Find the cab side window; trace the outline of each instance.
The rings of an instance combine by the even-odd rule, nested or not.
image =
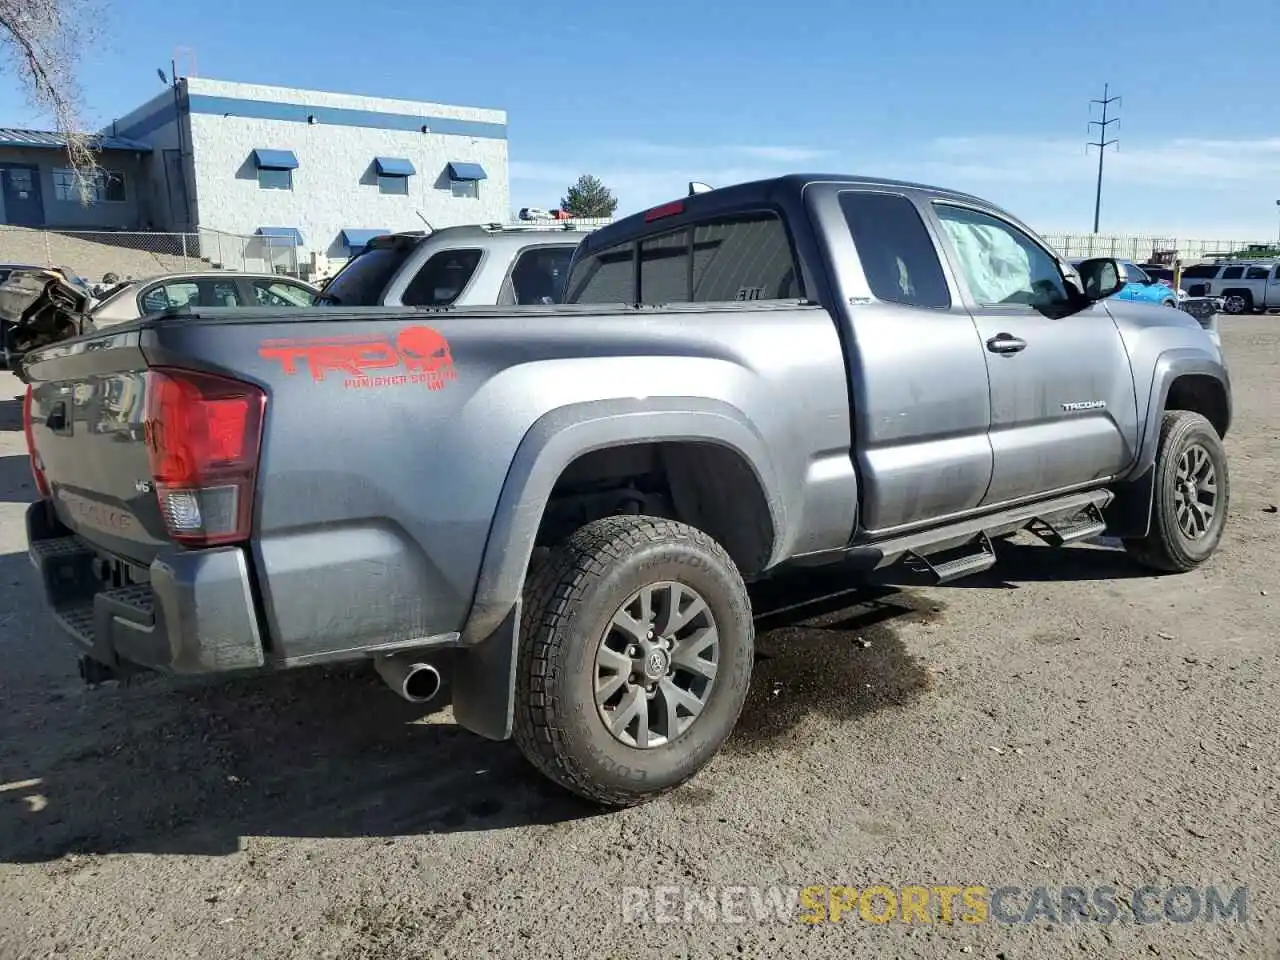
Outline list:
[[[977,304],[984,307],[1025,305],[1034,308],[1055,308],[1070,302],[1062,273],[1057,262],[1046,250],[1017,228],[994,217],[971,209],[937,202],[937,214],[956,254],[959,267]]]
[[[845,191],[840,194],[840,205],[856,246],[860,263],[872,293],[878,300],[925,308],[944,309],[951,306],[951,297],[936,248],[915,205],[905,195],[868,191]]]

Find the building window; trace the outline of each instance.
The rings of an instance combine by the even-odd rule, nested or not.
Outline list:
[[[127,201],[125,176],[121,172],[103,169],[99,169],[84,175],[89,202],[93,203],[108,202],[123,202]],[[81,198],[80,189],[80,176],[74,169],[56,168],[52,172],[55,196],[56,200],[79,202]]]
[[[283,190],[292,190],[293,185],[292,178],[293,171],[289,169],[282,169],[260,168],[257,172],[260,189]]]
[[[478,199],[479,191],[479,182],[475,180],[450,180],[450,187],[453,197],[457,198]]]
[[[408,176],[395,176],[379,175],[378,180],[380,194],[403,195],[408,195]]]

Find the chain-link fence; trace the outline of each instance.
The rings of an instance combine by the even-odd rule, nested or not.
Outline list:
[[[1222,257],[1254,247],[1269,246],[1254,240],[1204,240],[1135,235],[1048,233],[1043,236],[1057,251],[1069,258],[1081,258],[1099,256],[1146,262],[1158,252],[1176,251],[1175,256],[1184,262]]]
[[[41,229],[0,226],[0,263],[64,267],[92,283],[99,282],[106,273],[113,273],[122,279],[144,277],[167,273],[225,269],[298,275],[299,266],[297,248],[282,238],[235,235],[207,229],[186,233]]]

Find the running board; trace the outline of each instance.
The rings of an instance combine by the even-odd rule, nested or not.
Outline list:
[[[980,551],[988,554],[991,539],[1027,528],[1038,521],[1053,524],[1054,529],[1071,534],[1071,539],[1082,539],[1103,531],[1071,526],[1070,519],[1086,513],[1100,522],[1102,511],[1115,497],[1109,490],[1101,489],[1068,494],[1050,499],[1015,506],[980,516],[970,517],[942,526],[910,532],[875,542],[856,545],[845,551],[845,557],[851,561],[864,563],[868,569],[883,569],[909,557],[971,548],[963,559],[974,567],[969,572],[978,572],[987,561],[972,549],[985,537],[987,546]]]
[[[995,549],[990,539],[985,533],[981,533],[974,541],[960,548],[963,552],[944,561],[938,562],[931,561],[927,556],[911,552],[901,561],[909,568],[930,577],[935,585],[946,583],[966,576],[990,570],[996,563]]]
[[[1097,504],[1091,503],[1082,511],[1074,516],[1063,519],[1047,519],[1038,517],[1029,524],[1027,529],[1047,544],[1056,547],[1097,536],[1105,531],[1106,523]]]

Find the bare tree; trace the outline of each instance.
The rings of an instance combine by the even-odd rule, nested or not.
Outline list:
[[[0,0],[0,43],[4,44],[34,107],[51,115],[56,129],[64,138],[70,164],[77,173],[77,183],[82,202],[88,202],[99,165],[94,150],[96,139],[85,131],[81,115],[81,96],[76,74],[80,53],[88,39],[94,21],[89,0]]]

